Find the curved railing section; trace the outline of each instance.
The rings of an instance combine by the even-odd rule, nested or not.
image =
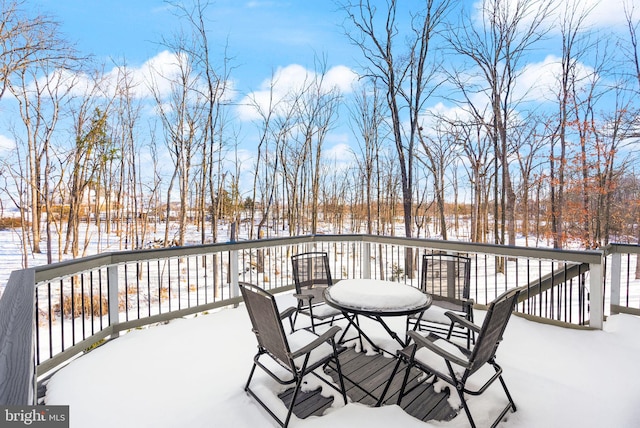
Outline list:
[[[237,282],[251,282],[273,292],[288,291],[292,286],[290,255],[305,251],[321,250],[329,252],[333,278],[376,278],[399,281],[418,286],[420,255],[425,252],[448,252],[465,254],[472,258],[472,296],[478,305],[487,304],[506,289],[525,286],[517,311],[528,316],[571,325],[601,328],[605,313],[604,278],[605,257],[612,255],[611,269],[622,269],[629,264],[614,251],[568,251],[367,235],[314,235],[205,245],[107,253],[13,272],[0,302],[0,404],[28,404],[36,401],[36,381],[70,359],[127,330],[238,304],[241,300]],[[618,280],[618,292],[635,293],[632,283],[625,289]],[[615,247],[615,251],[631,251],[625,247]]]

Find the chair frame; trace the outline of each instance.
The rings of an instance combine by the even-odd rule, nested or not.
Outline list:
[[[495,355],[511,315],[516,305],[521,289],[517,288],[507,291],[499,296],[490,304],[482,327],[477,326],[457,314],[451,312],[447,313],[451,321],[476,332],[477,338],[474,348],[470,350],[456,343],[430,333],[426,338],[415,332],[408,332],[415,343],[398,352],[398,361],[394,369],[393,378],[402,360],[406,363],[404,379],[399,394],[397,403],[400,405],[402,398],[419,385],[413,386],[410,390],[406,391],[410,368],[416,367],[428,374],[435,375],[433,382],[438,378],[442,379],[454,387],[459,395],[463,407],[472,427],[476,426],[465,398],[465,394],[474,395],[481,395],[494,381],[499,380],[507,397],[508,403],[491,426],[496,426],[510,409],[516,412],[516,406],[502,376],[503,369],[495,362]],[[426,364],[415,358],[417,351],[422,348],[426,348],[444,359],[449,373],[444,373]],[[491,365],[496,373],[477,389],[470,389],[467,385],[467,380],[485,364]],[[444,340],[458,349],[467,358],[462,358],[449,352],[434,342],[438,340]],[[452,363],[464,368],[464,372],[460,375],[454,371]]]
[[[322,305],[327,305],[324,301],[323,292],[326,288],[332,286],[333,284],[327,252],[312,252],[298,253],[291,257],[293,277],[296,291],[294,296],[297,300],[297,309],[292,322],[292,329],[294,329],[298,314],[301,313],[309,316],[311,321],[311,331],[315,332],[317,326],[328,324],[332,325],[335,320],[343,316],[337,312],[331,315],[322,315],[313,311]],[[312,267],[322,266],[323,275],[303,278],[303,273],[315,270],[310,268],[304,269],[300,266],[304,263],[314,263]],[[321,262],[317,263],[319,259]]]
[[[291,350],[282,322],[284,318],[291,317],[295,312],[297,308],[291,307],[279,314],[275,298],[272,294],[257,286],[252,284],[241,282],[239,286],[252,324],[252,329],[258,342],[258,351],[253,359],[253,364],[244,390],[253,397],[282,427],[287,427],[294,409],[296,398],[300,391],[303,379],[307,374],[312,374],[342,394],[345,406],[348,402],[338,355],[346,348],[336,346],[335,336],[341,329],[337,326],[333,326],[320,336],[315,335],[315,339],[299,349]],[[284,420],[280,419],[250,387],[256,367],[260,367],[272,378],[281,385],[288,385],[295,384],[295,389]],[[314,371],[318,368],[327,366],[330,362],[334,362],[340,385],[339,388]],[[311,352],[325,343],[329,344],[334,351],[316,361],[310,362]],[[287,371],[288,376],[279,375],[259,360],[266,355]],[[295,361],[303,356],[302,364]]]
[[[422,255],[420,287],[422,291],[431,295],[433,299],[433,305],[460,312],[468,322],[473,323],[473,310],[474,300],[470,298],[471,258],[456,254],[431,253]],[[471,330],[449,323],[444,324],[437,321],[425,319],[428,315],[428,310],[420,321],[415,317],[407,317],[407,331],[412,330],[411,324],[418,323],[418,330],[426,330],[447,338],[458,337],[466,339],[468,349],[475,340],[475,333]],[[433,278],[434,273],[441,273],[440,268],[437,272],[433,267],[436,259],[438,263],[447,262],[446,276],[439,276],[438,287],[435,283],[431,283],[431,290],[428,284],[429,278]],[[462,288],[457,282],[459,278],[463,281]],[[435,293],[436,289],[441,294],[444,290],[444,295]],[[458,271],[463,268],[462,276]],[[455,269],[450,269],[451,265]]]

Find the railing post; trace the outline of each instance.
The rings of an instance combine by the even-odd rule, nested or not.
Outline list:
[[[362,242],[361,253],[361,270],[362,278],[367,279],[371,279],[371,262],[370,264],[371,256],[371,242]]]
[[[371,242],[366,242],[362,242],[362,251],[360,255],[360,272],[362,272],[362,278],[371,279]]]
[[[610,297],[610,308],[611,314],[616,314],[620,312],[616,309],[620,305],[621,289],[621,279],[622,261],[621,253],[616,252],[612,254],[611,274]]]
[[[36,341],[34,336],[36,327],[35,322],[35,279],[34,268],[12,271],[0,301],[0,405],[4,406],[31,405],[36,403],[37,398],[35,356]]]
[[[230,297],[237,297],[240,295],[238,282],[239,274],[238,251],[233,249],[230,253],[229,267],[230,279]]]
[[[603,289],[603,270],[602,257],[599,263],[590,263],[590,312],[589,323],[590,327],[602,330],[604,318],[603,307],[604,302]]]
[[[118,265],[112,265],[107,267],[108,297],[109,324],[111,327],[113,332],[111,336],[114,338],[119,336],[119,331],[115,328],[119,323],[120,316],[119,311],[119,280]]]

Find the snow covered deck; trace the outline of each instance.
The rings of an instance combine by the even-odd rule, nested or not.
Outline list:
[[[71,427],[134,427],[217,426],[252,427],[277,426],[275,422],[243,389],[257,347],[246,311],[242,305],[205,315],[175,320],[165,324],[132,331],[80,357],[58,372],[47,382],[45,403],[71,405]],[[637,356],[640,349],[640,318],[628,314],[608,317],[603,330],[586,331],[544,325],[517,317],[512,317],[497,357],[518,408],[517,412],[508,414],[504,427],[574,426],[589,427],[614,426],[635,426],[640,420],[640,383],[628,380],[640,378]],[[432,419],[425,423],[395,405],[385,405],[377,408],[354,401],[344,406],[338,398],[319,416],[292,419],[291,427],[425,427],[429,426],[464,427],[469,424],[463,412],[446,423]],[[478,425],[484,427],[493,412],[505,403],[498,390],[495,395],[491,387],[484,395],[470,399],[471,410],[479,415]],[[256,388],[275,410],[285,413],[285,405],[278,396],[284,391],[266,375],[257,372]],[[367,330],[391,350],[398,345],[385,333]],[[290,294],[278,296],[279,308],[284,308],[295,303]],[[372,358],[370,350],[356,354],[351,349],[344,357]],[[485,313],[476,310],[476,320],[480,323]],[[374,330],[377,322],[363,327]],[[317,385],[309,384],[307,390],[314,391]]]

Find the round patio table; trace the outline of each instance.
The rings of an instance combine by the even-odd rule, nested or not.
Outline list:
[[[396,282],[371,279],[346,279],[338,282],[324,291],[325,303],[341,311],[349,321],[349,325],[342,335],[342,340],[351,325],[377,349],[379,349],[360,328],[356,321],[358,315],[366,316],[379,322],[390,335],[403,347],[407,346],[409,339],[402,340],[387,324],[382,317],[406,316],[419,313],[421,317],[425,310],[429,308],[432,302],[431,296],[414,287]]]
[[[388,326],[383,317],[409,316],[420,312],[419,320],[432,303],[432,297],[416,288],[411,286],[395,282],[369,279],[349,279],[342,280],[324,290],[325,303],[341,311],[349,323],[338,342],[342,342],[351,325],[359,332],[358,337],[348,340],[359,339],[362,349],[362,336],[378,351],[389,352],[376,345],[362,330],[359,325],[357,317],[362,316],[375,320],[382,325],[389,335],[399,343],[403,349],[408,345],[409,338],[407,333],[404,340]],[[381,395],[377,397],[373,391],[369,391],[358,382],[346,377],[368,395],[376,400],[376,406],[380,406],[388,390],[393,378],[388,379]],[[420,322],[416,322],[413,327],[414,331]],[[397,358],[396,354],[390,353],[392,357]]]

